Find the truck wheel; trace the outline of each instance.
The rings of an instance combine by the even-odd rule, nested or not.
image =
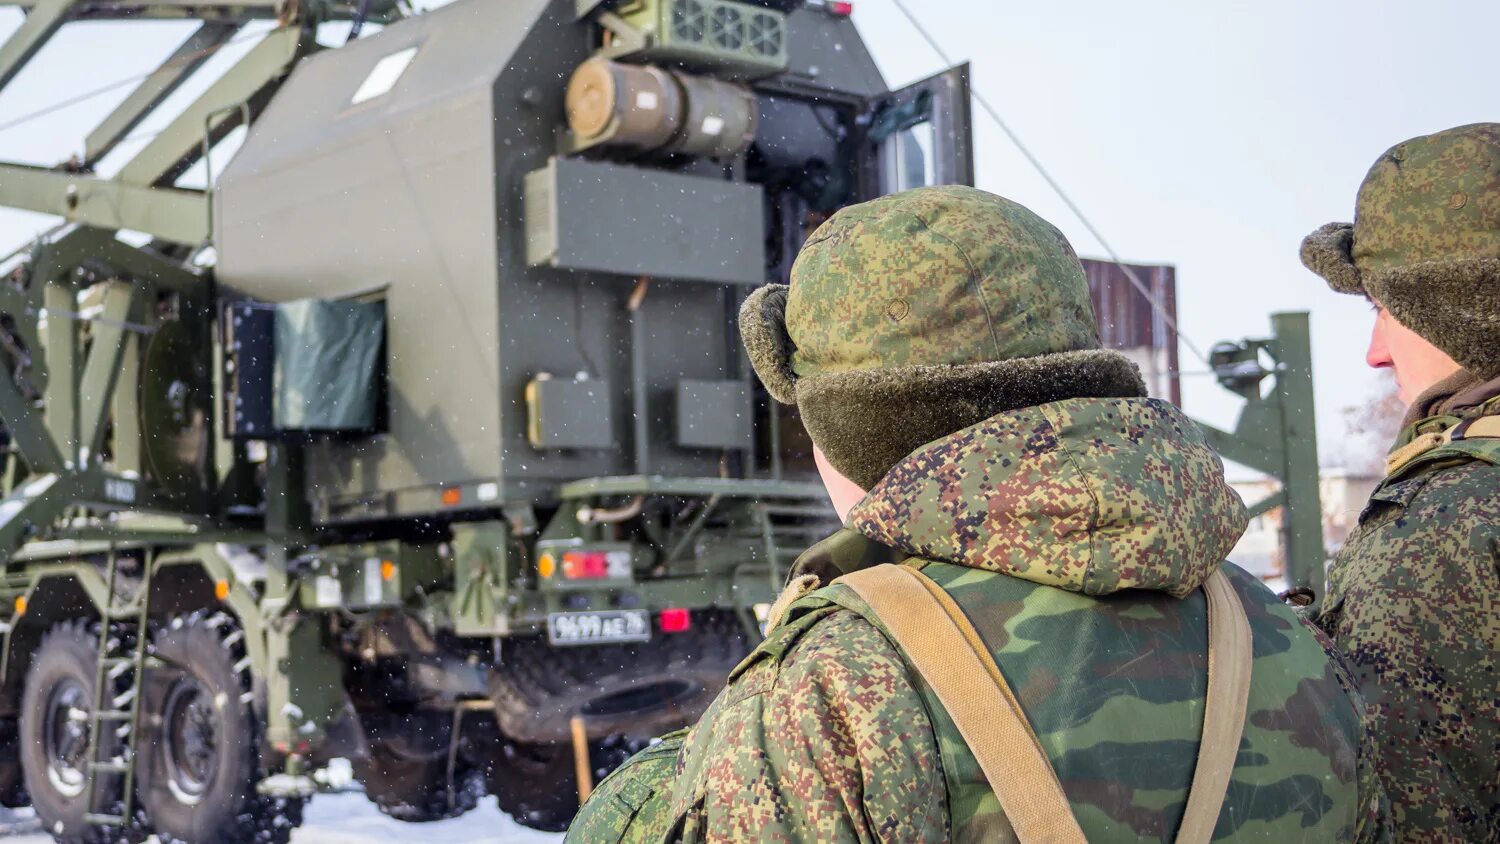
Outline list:
[[[506,742],[494,761],[488,778],[490,791],[496,796],[500,809],[522,825],[542,832],[565,832],[579,809],[576,773],[573,751],[571,745],[525,745]],[[596,785],[646,743],[616,737],[590,743],[590,759]]]
[[[302,799],[264,796],[257,792],[260,771],[261,725],[253,704],[251,678],[238,625],[227,613],[197,613],[174,619],[155,635],[155,654],[169,666],[149,672],[143,698],[143,723],[138,792],[158,837],[164,842],[223,842],[227,844],[285,844],[301,818]]]
[[[456,761],[450,790],[448,766],[452,715],[445,713],[419,713],[405,717],[393,716],[388,726],[367,737],[369,756],[354,765],[355,776],[364,786],[367,798],[384,814],[405,822],[433,822],[459,816],[475,808],[484,791],[481,777],[461,756]]]
[[[726,682],[727,675],[751,649],[743,627],[732,612],[693,612],[691,629],[666,635],[658,630],[650,642],[625,645],[551,647],[545,637],[524,637],[506,642],[503,663],[492,672],[490,687],[499,726],[506,737],[518,743],[538,745],[570,745],[572,717],[584,715],[592,740],[620,734],[645,740],[691,723],[701,714]]]
[[[88,750],[94,705],[98,641],[94,625],[82,619],[60,623],[46,633],[34,655],[23,691],[19,724],[20,753],[24,783],[43,828],[62,844],[110,844],[121,839],[138,840],[145,834],[134,825],[123,830],[89,824],[84,817],[91,813],[116,814],[122,810],[123,777],[116,773],[98,772],[91,804],[88,800]],[[105,729],[99,734],[96,759],[107,760],[119,757],[123,746],[118,729]]]

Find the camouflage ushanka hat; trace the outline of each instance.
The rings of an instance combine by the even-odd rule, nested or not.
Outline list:
[[[756,371],[775,400],[797,405],[810,435],[834,467],[867,490],[917,448],[1005,411],[1072,398],[1144,396],[1146,391],[1137,367],[1121,354],[1101,349],[1084,271],[1070,245],[1057,229],[1020,205],[973,188],[943,187],[914,190],[843,209],[822,226],[805,245],[792,271],[792,284],[762,287],[747,299],[739,315],[743,340]]]
[[[1402,323],[1444,351],[1472,372],[1487,379],[1500,376],[1500,123],[1484,123],[1458,127],[1404,142],[1387,151],[1372,167],[1359,190],[1354,223],[1331,223],[1305,238],[1301,250],[1302,262],[1339,292],[1368,295],[1383,306]]]

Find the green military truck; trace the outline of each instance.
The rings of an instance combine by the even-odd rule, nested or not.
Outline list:
[[[739,351],[734,315],[750,287],[784,279],[804,237],[839,206],[910,186],[973,181],[965,69],[889,91],[848,17],[848,3],[785,0],[465,0],[416,16],[392,0],[240,0],[224,5],[155,0],[4,0],[28,14],[0,52],[1,87],[72,21],[196,21],[176,53],[130,88],[72,158],[55,166],[0,164],[0,205],[55,215],[65,221],[0,265],[0,633],[0,803],[30,803],[58,841],[284,842],[297,823],[314,774],[333,758],[348,758],[371,800],[394,817],[425,822],[465,812],[486,792],[528,826],[559,829],[577,808],[570,730],[580,717],[595,767],[609,767],[641,739],[695,719],[758,635],[758,620],[792,557],[831,525],[798,421],[766,400]],[[237,58],[205,85],[189,81],[220,54]],[[141,143],[140,127],[166,104],[178,109]]]

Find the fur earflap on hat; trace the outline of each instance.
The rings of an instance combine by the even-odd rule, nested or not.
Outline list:
[[[743,303],[739,317],[741,337],[752,365],[772,397],[783,404],[796,404],[795,384],[796,377],[791,365],[793,344],[785,329],[785,312],[787,301],[788,285],[770,284],[757,289]]]
[[[1365,291],[1352,256],[1354,225],[1347,223],[1328,223],[1305,238],[1301,246],[1300,257],[1305,266],[1325,279],[1335,291],[1348,294],[1363,294]]]
[[[962,365],[916,366],[813,376],[797,383],[797,402],[810,435],[833,466],[863,489],[871,489],[898,463],[923,446],[1004,412],[1075,398],[1141,397],[1147,392],[1137,365],[1121,354],[1112,350],[1095,349],[1051,354],[1030,358]]]

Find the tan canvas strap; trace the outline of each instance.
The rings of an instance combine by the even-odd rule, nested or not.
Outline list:
[[[1393,475],[1427,452],[1459,440],[1470,439],[1500,439],[1500,416],[1489,415],[1467,420],[1440,432],[1432,432],[1418,436],[1404,446],[1390,454],[1386,460],[1386,475]]]
[[[984,773],[1016,835],[1023,844],[1038,842],[1086,842],[1049,760],[1039,744],[1019,704],[974,627],[946,591],[910,566],[882,565],[843,576],[834,582],[847,585],[869,606],[933,690],[953,720]]]
[[[1055,773],[1022,708],[980,636],[952,597],[932,580],[910,566],[882,565],[846,575],[835,582],[849,586],[870,608],[938,696],[978,762],[1020,842],[1086,842]],[[1249,627],[1237,595],[1220,570],[1207,583],[1209,627],[1209,675],[1203,741],[1178,842],[1205,842],[1211,838],[1234,766],[1247,705],[1251,659]]]
[[[1456,427],[1450,439],[1491,438],[1500,438],[1500,415],[1490,415],[1470,419]]]
[[[1203,586],[1207,599],[1208,635],[1208,669],[1203,730],[1196,767],[1182,823],[1176,841],[1185,844],[1203,844],[1211,840],[1235,765],[1247,710],[1253,658],[1251,630],[1241,601],[1223,570],[1219,568]]]

